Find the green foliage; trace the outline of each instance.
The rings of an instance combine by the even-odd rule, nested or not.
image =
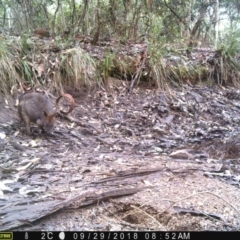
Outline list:
[[[235,28],[234,29],[230,28],[228,31],[226,31],[224,35],[224,39],[222,44],[222,48],[224,48],[225,55],[226,54],[227,54],[231,56],[236,56],[234,55],[240,54],[240,27],[235,26]]]
[[[61,54],[61,58],[58,70],[59,70],[61,74],[54,79],[54,83],[58,86],[65,85],[77,88],[78,89],[83,85],[92,86],[98,83],[98,80],[95,74],[96,68],[96,64],[94,60],[85,51],[80,48],[74,48],[63,51]]]
[[[169,73],[170,69],[167,67],[167,63],[166,62],[165,57],[167,54],[167,49],[166,45],[156,44],[152,44],[149,48],[149,56],[150,54],[149,66],[151,70],[151,80],[155,82],[158,88],[162,89],[166,89],[168,87],[167,85],[171,82],[175,83],[174,82]]]
[[[137,70],[137,67],[136,58],[131,56],[127,56],[124,54],[119,54],[107,52],[105,56],[98,66],[98,72],[101,77],[102,81],[107,84],[107,80],[109,77],[113,77],[117,79],[130,80],[132,79]]]
[[[0,41],[0,80],[1,78],[0,84],[0,88],[2,92],[6,94],[10,90],[11,86],[15,84],[16,82],[17,76],[18,78],[17,73],[14,67],[14,55],[11,51],[11,46],[8,45],[5,39],[1,38]]]
[[[206,48],[214,41],[215,35],[216,2],[202,1],[171,0],[165,1],[120,1],[116,0],[106,1],[95,0],[87,1],[70,1],[64,0],[60,1],[46,0],[21,1],[3,0],[0,4],[0,15],[2,27],[10,32],[9,25],[14,33],[21,33],[21,40],[7,42],[3,38],[0,44],[0,74],[6,82],[4,89],[10,88],[8,79],[16,79],[21,78],[32,84],[39,78],[34,75],[38,70],[35,65],[37,56],[41,58],[37,48],[28,36],[22,33],[30,33],[35,27],[48,27],[57,34],[54,45],[62,49],[66,49],[71,45],[72,49],[62,51],[57,57],[58,61],[52,73],[56,87],[65,84],[79,88],[82,84],[91,85],[100,79],[105,80],[110,76],[131,80],[138,69],[139,60],[125,54],[118,54],[108,51],[97,67],[95,61],[87,53],[71,44],[72,36],[76,33],[93,36],[97,32],[100,38],[108,37],[113,40],[120,40],[122,44],[138,41],[149,42],[148,53],[150,57],[147,62],[149,68],[145,74],[145,69],[138,72],[138,76],[155,82],[159,88],[166,88],[170,84],[180,84],[198,79],[200,81],[209,80],[209,75],[206,68],[201,66],[195,66],[183,56],[180,46],[188,46],[190,50],[194,48],[194,43],[201,41]],[[220,28],[219,34],[222,45],[219,51],[220,55],[219,62],[214,66],[213,75],[224,82],[238,82],[240,69],[239,65],[240,45],[238,2],[225,0],[219,2]],[[65,37],[64,33],[67,28],[71,33]],[[10,8],[12,15],[7,15]],[[96,77],[95,70],[100,78]],[[48,76],[43,81],[47,81]]]
[[[103,78],[106,79],[111,75],[111,72],[114,66],[113,61],[116,57],[116,55],[109,52],[107,52],[102,62],[101,61],[101,65],[100,69],[102,67]]]
[[[33,74],[30,62],[24,59],[23,59],[19,62],[18,66],[20,67],[18,69],[20,74],[22,77],[22,79],[24,79],[32,86],[34,85],[33,76]]]
[[[21,54],[25,54],[29,52],[34,46],[34,44],[29,37],[30,36],[24,35],[22,35],[20,39],[20,43],[16,43],[20,45],[19,47],[21,48]]]
[[[178,49],[172,45],[168,44],[153,44],[149,49],[150,58],[149,62],[149,66],[151,70],[150,81],[155,81],[156,85],[161,89],[167,89],[171,86],[181,86],[186,83],[197,84],[209,83],[210,79],[210,75],[208,67],[200,64],[195,64],[190,62],[189,59],[184,56],[182,52],[182,49]]]
[[[240,56],[240,34],[239,30],[240,30],[238,25],[232,25],[231,28],[225,28],[227,29],[224,33],[223,37],[224,37],[221,45],[218,51],[219,59],[215,67],[215,72],[214,72],[217,83],[224,84],[222,83],[228,84],[232,84],[239,87],[240,85],[240,64],[239,60]]]
[[[145,34],[151,41],[153,37],[156,41],[160,40],[167,43],[189,38],[201,13],[205,11],[204,19],[200,19],[201,24],[197,27],[197,31],[193,34],[199,38],[204,38],[207,34],[211,38],[214,34],[214,9],[217,3],[206,1],[181,1],[177,0],[159,1],[116,1],[118,0],[104,1],[95,0],[87,1],[68,1],[64,0],[60,1],[47,0],[43,1],[37,0],[28,1],[27,4],[23,1],[1,0],[0,16],[3,27],[8,28],[10,22],[12,30],[19,33],[23,31],[27,32],[32,29],[40,26],[49,27],[58,34],[62,32],[66,28],[70,28],[71,32],[79,31],[85,34],[93,34],[99,23],[96,16],[98,11],[101,23],[101,35],[110,34],[124,40],[130,39],[135,40]],[[228,17],[231,27],[238,24],[240,17],[237,11],[238,7],[237,1],[224,0],[220,2],[219,8],[225,19]],[[9,23],[6,9],[11,9],[11,14],[12,18]]]
[[[17,72],[20,79],[24,79],[29,85],[33,86],[34,84],[34,75],[32,69],[32,59],[29,59],[29,56],[32,56],[32,51],[34,48],[34,44],[31,40],[27,35],[22,35],[20,39],[14,39],[11,43],[12,46],[14,46],[15,62],[15,68]]]

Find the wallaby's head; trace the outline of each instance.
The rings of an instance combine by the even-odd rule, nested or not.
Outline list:
[[[45,130],[47,133],[51,133],[53,130],[53,128],[54,126],[56,113],[50,114],[48,114],[45,110],[44,112],[44,126]]]

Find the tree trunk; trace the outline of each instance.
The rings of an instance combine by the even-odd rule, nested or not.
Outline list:
[[[60,4],[61,10],[61,14],[62,22],[63,30],[67,29],[66,28],[66,25],[64,13],[63,7],[62,4],[63,6],[62,0]]]
[[[61,2],[60,4],[60,0],[58,0],[57,5],[57,7],[54,14],[53,24],[52,28],[54,29],[52,29],[55,33],[55,27],[56,17],[60,7]]]
[[[215,18],[214,25],[215,23],[214,29],[214,33],[215,39],[214,44],[216,49],[218,48],[219,34],[219,0],[216,0],[215,11]]]

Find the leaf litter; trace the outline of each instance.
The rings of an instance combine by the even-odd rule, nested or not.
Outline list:
[[[5,101],[0,102],[1,109],[0,118],[0,166],[1,180],[0,188],[1,230],[15,229],[20,230],[128,230],[236,230],[240,230],[239,151],[240,93],[237,89],[213,87],[200,87],[177,89],[170,93],[151,90],[133,89],[132,94],[126,96],[126,87],[119,87],[109,92],[102,90],[89,92],[69,93],[74,96],[76,103],[75,109],[69,116],[59,113],[56,126],[53,135],[43,135],[36,126],[32,125],[33,136],[27,136],[18,118],[13,99],[8,101],[9,108],[5,108]]]

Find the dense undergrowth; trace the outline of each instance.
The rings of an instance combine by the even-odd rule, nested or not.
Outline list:
[[[55,41],[53,45],[50,40],[34,38],[27,36],[19,38],[5,38],[0,41],[0,86],[3,93],[9,93],[12,87],[17,85],[30,87],[41,86],[51,91],[62,91],[65,86],[76,89],[80,89],[83,85],[89,87],[93,86],[106,85],[108,77],[113,77],[129,83],[134,81],[134,87],[142,82],[147,82],[149,86],[162,89],[166,89],[172,86],[180,86],[184,84],[210,84],[231,85],[238,86],[240,69],[239,58],[239,45],[237,40],[216,50],[208,48],[196,48],[190,49],[186,46],[161,45],[154,43],[145,43],[137,44],[139,52],[133,54],[132,50],[126,42],[124,50],[123,52],[120,46],[116,46],[115,52],[109,50],[107,47],[103,48],[99,45],[92,47],[96,51],[101,52],[101,55],[92,54],[91,51],[84,50],[78,43]]]

